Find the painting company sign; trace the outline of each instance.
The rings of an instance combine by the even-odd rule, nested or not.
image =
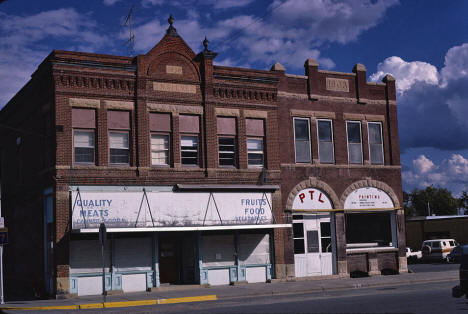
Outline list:
[[[271,201],[271,193],[254,192],[242,193],[212,193],[211,197],[209,192],[146,192],[146,196],[143,192],[112,192],[72,191],[72,229],[89,228],[97,228],[102,221],[109,227],[167,227],[227,225],[262,224],[272,224]]]
[[[371,187],[367,187],[358,189],[352,192],[347,198],[344,205],[344,209],[373,209],[371,208],[380,209],[393,208],[394,206],[393,202],[387,193],[379,189]]]

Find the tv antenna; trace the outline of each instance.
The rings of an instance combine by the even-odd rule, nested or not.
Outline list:
[[[126,43],[127,44],[124,44],[129,46],[129,51],[130,57],[133,57],[134,53],[134,39],[135,37],[133,32],[133,28],[132,17],[134,5],[132,5],[127,16],[126,17],[124,25],[129,27],[129,38]]]

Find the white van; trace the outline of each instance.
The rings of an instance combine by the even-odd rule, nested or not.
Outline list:
[[[423,241],[422,248],[421,247],[422,255],[423,259],[430,259],[447,260],[447,256],[455,246],[459,244],[453,239],[435,239]]]

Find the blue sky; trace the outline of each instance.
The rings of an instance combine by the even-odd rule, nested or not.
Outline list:
[[[268,69],[276,62],[282,63],[290,74],[304,74],[303,63],[309,57],[318,60],[320,69],[350,72],[354,64],[363,63],[367,69],[368,81],[378,81],[388,72],[397,78],[399,120],[403,183],[405,190],[433,185],[448,188],[456,195],[468,188],[468,82],[468,1],[460,0],[443,1],[435,0],[350,0],[343,1],[319,0],[129,0],[34,1],[8,0],[0,4],[0,109],[23,86],[42,60],[54,49],[62,49],[122,55],[129,55],[129,48],[125,44],[128,38],[128,28],[122,24],[133,3],[133,25],[135,37],[135,54],[144,54],[161,39],[167,26],[167,18],[172,12],[177,30],[195,52],[201,51],[204,35],[210,40],[210,49],[219,53],[215,64]]]

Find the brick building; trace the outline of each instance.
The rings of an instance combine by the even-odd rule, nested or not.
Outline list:
[[[5,284],[7,293],[26,291],[51,295],[72,294],[98,294],[101,290],[101,256],[98,235],[99,224],[105,221],[109,237],[105,249],[106,289],[110,291],[136,291],[150,289],[164,283],[227,284],[241,281],[256,282],[297,277],[332,275],[347,276],[355,271],[378,275],[383,270],[406,272],[404,218],[400,207],[402,196],[394,78],[386,76],[382,83],[366,83],[366,68],[358,63],[351,73],[321,71],[313,58],[305,62],[305,76],[286,74],[283,66],[277,63],[268,71],[212,65],[216,54],[208,49],[208,41],[204,42],[205,49],[197,55],[180,37],[171,21],[166,34],[146,55],[127,57],[55,50],[41,63],[31,79],[0,112],[1,185],[3,214],[10,233],[10,242],[5,251]]]

